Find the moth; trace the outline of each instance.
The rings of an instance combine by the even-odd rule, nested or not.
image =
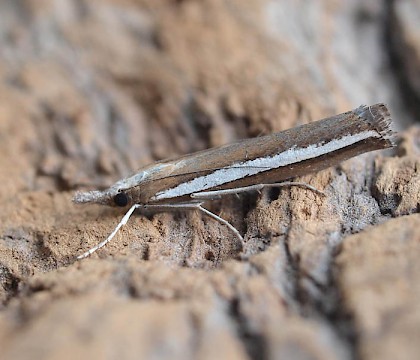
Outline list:
[[[385,104],[376,104],[371,106],[363,105],[353,110],[274,134],[242,140],[223,146],[201,151],[167,160],[157,162],[139,169],[134,175],[120,180],[104,191],[99,190],[76,193],[73,200],[77,204],[94,203],[128,209],[112,233],[104,241],[77,257],[77,259],[85,258],[108,243],[128,220],[135,210],[160,211],[189,210],[198,210],[225,225],[243,242],[240,232],[224,219],[203,207],[205,201],[214,200],[226,195],[261,189],[265,187],[303,186],[319,193],[320,191],[307,184],[288,180],[333,166],[345,160],[366,152],[389,148],[395,145],[394,134],[390,127],[392,119]]]

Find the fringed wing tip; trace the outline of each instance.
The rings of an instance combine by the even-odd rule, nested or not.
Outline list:
[[[363,105],[359,107],[356,111],[358,114],[360,116],[371,124],[380,135],[387,143],[388,147],[392,147],[396,146],[396,134],[391,127],[392,123],[392,119],[389,111],[386,105],[382,103],[380,103],[373,105],[369,106]]]

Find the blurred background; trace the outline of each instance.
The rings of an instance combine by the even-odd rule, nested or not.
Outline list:
[[[226,143],[233,140],[277,131],[351,109],[360,105],[384,102],[389,105],[397,128],[403,129],[416,120],[419,110],[419,2],[412,0],[293,1],[219,0],[198,1],[86,0],[3,0],[0,4],[0,101],[1,167],[9,170],[0,175],[0,181],[18,189],[42,189],[69,190],[84,184],[107,184],[143,165],[164,158]]]
[[[419,183],[419,130],[412,126],[420,120],[420,0],[0,0],[0,359],[124,358],[335,359],[417,359],[419,352],[420,296]],[[386,103],[402,139],[396,153],[369,154],[307,178],[314,185],[328,192],[323,199],[301,189],[269,192],[225,201],[222,214],[245,235],[250,257],[240,259],[237,240],[217,223],[193,213],[134,217],[110,245],[82,262],[72,263],[76,256],[105,238],[122,216],[118,209],[76,206],[70,201],[75,189],[104,187],[149,163],[254,136],[272,133],[377,102]]]

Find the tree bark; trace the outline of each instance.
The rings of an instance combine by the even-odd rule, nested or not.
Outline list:
[[[68,1],[6,0],[0,3],[0,283],[0,346],[2,359],[112,358],[231,359],[416,359],[420,350],[420,267],[418,259],[420,255],[420,129],[413,125],[420,117],[417,99],[420,95],[419,30],[413,25],[420,14],[419,1],[266,1],[251,0]],[[154,161],[288,128],[379,101],[387,103],[399,133],[398,147],[390,151],[369,153],[346,161],[339,166],[297,179],[326,192],[323,198],[304,188],[270,190],[225,198],[207,205],[228,220],[244,235],[245,247],[241,251],[236,237],[223,225],[196,212],[161,213],[148,217],[134,215],[113,241],[86,260],[76,262],[74,258],[106,238],[122,217],[121,210],[93,205],[77,206],[70,201],[75,191],[104,187]]]

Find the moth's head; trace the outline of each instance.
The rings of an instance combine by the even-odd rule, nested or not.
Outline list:
[[[121,179],[108,188],[102,191],[98,190],[76,193],[73,199],[74,203],[94,203],[117,207],[124,207],[133,205],[138,187],[144,181],[145,177],[151,173],[150,169],[138,172],[130,177]],[[155,171],[159,170],[160,167],[154,165]]]
[[[122,189],[114,186],[102,191],[96,190],[92,191],[82,192],[77,192],[73,198],[73,202],[80,204],[85,203],[93,203],[111,206],[118,207],[125,207],[132,204],[132,200],[130,194]]]

